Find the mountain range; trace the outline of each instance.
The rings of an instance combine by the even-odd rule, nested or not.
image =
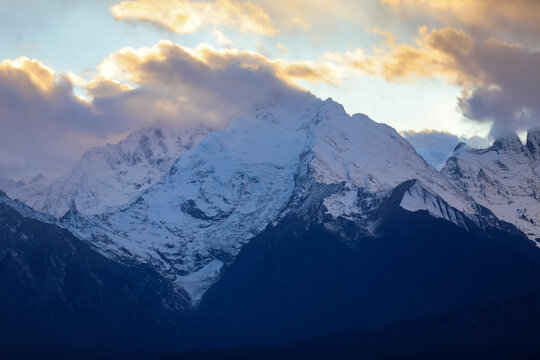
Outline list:
[[[354,332],[373,333],[408,320],[433,319],[442,314],[463,314],[458,311],[474,304],[532,294],[540,288],[540,132],[529,131],[525,146],[516,135],[499,138],[488,149],[474,149],[460,142],[440,172],[429,165],[397,131],[362,114],[348,115],[340,104],[308,95],[296,101],[258,105],[248,114],[229,123],[224,129],[190,128],[185,129],[155,128],[136,131],[119,143],[89,150],[68,174],[56,180],[37,181],[26,184],[2,183],[7,194],[0,194],[2,240],[0,265],[6,289],[17,288],[5,301],[5,328],[23,318],[18,331],[35,328],[35,339],[46,333],[53,343],[88,349],[104,348],[114,342],[118,349],[141,348],[147,350],[177,351],[254,346],[277,346],[332,334]],[[124,318],[131,320],[130,332],[119,336]],[[87,326],[76,323],[82,318],[91,320]],[[110,342],[100,330],[107,327]],[[153,328],[153,337],[143,336]],[[135,346],[128,339],[140,339]]]

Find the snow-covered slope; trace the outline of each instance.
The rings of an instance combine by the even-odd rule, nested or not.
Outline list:
[[[59,225],[57,219],[49,215],[38,212],[18,200],[14,200],[8,197],[6,193],[0,190],[0,204],[4,204],[16,211],[21,215],[26,218],[30,218],[38,220],[45,223]]]
[[[532,239],[540,239],[540,131],[531,131],[528,135],[526,145],[523,145],[517,135],[505,137],[498,140],[489,148],[480,150],[474,149],[464,144],[459,144],[447,161],[442,173],[458,187],[462,189],[479,204],[491,210],[498,218],[514,225]]]
[[[164,174],[179,155],[191,147],[207,134],[208,130],[201,128],[178,130],[149,128],[131,133],[128,137],[117,144],[107,144],[106,146],[93,148],[86,152],[70,173],[54,181],[32,181],[25,185],[14,189],[7,193],[13,198],[19,199],[37,210],[59,217],[63,216],[74,203],[81,214],[90,215],[105,212],[108,208],[125,204],[134,197],[147,188]]]
[[[307,95],[303,100],[295,103],[259,107],[251,115],[233,122],[225,129],[208,134],[199,144],[180,156],[167,174],[128,205],[88,219],[80,217],[75,208],[64,217],[64,223],[80,236],[90,240],[93,245],[105,254],[122,259],[133,259],[150,262],[189,293],[194,304],[198,302],[208,287],[216,281],[223,266],[231,263],[244,244],[270,224],[302,206],[301,202],[316,188],[328,188],[320,191],[330,217],[355,216],[362,212],[357,200],[360,192],[374,194],[372,198],[382,197],[403,181],[415,179],[460,212],[474,212],[473,208],[450,183],[422,159],[408,142],[389,126],[376,123],[364,115],[348,116],[341,105],[329,100],[323,101]]]
[[[24,201],[31,199],[36,199],[42,197],[44,193],[46,193],[55,179],[39,174],[29,181],[28,182],[20,181],[16,182],[16,186],[8,187],[3,189],[10,197],[18,199]]]

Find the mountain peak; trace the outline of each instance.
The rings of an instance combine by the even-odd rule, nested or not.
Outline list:
[[[330,97],[323,101],[322,100],[322,104],[326,107],[335,109],[341,112],[345,112],[343,105],[335,101]]]
[[[492,145],[492,149],[498,150],[515,151],[522,151],[523,145],[520,139],[516,133],[512,133],[504,136],[499,137]]]
[[[471,147],[467,144],[464,142],[460,142],[454,147],[453,152],[455,152],[459,150],[463,151],[467,151],[472,150],[472,147]]]

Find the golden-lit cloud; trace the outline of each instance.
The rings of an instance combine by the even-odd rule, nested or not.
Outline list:
[[[243,32],[272,36],[278,32],[273,26],[272,21],[262,8],[249,2],[242,2],[231,0],[199,1],[180,0],[131,0],[122,2],[110,8],[116,19],[122,20],[145,21],[163,26],[173,32],[180,33],[192,33],[207,25],[233,27]]]
[[[341,56],[341,61],[357,69],[372,75],[380,75],[389,81],[411,81],[421,78],[443,76],[456,83],[460,84],[477,83],[482,75],[481,69],[464,69],[465,65],[474,68],[475,64],[466,64],[474,49],[476,43],[467,33],[450,28],[446,28],[429,32],[423,26],[419,31],[419,35],[414,44],[397,44],[390,33],[377,32],[384,36],[383,47],[376,47],[371,55],[368,56],[361,50]],[[339,59],[339,55],[333,54]]]
[[[391,34],[378,32],[384,36],[383,46],[374,48],[368,56],[362,49],[343,54],[326,54],[328,59],[354,70],[382,77],[389,81],[414,81],[419,79],[439,77],[462,87],[462,96],[459,100],[459,107],[467,118],[478,121],[493,123],[492,134],[497,137],[500,133],[540,126],[540,82],[536,71],[540,66],[540,52],[535,52],[518,45],[509,44],[493,39],[479,41],[463,31],[448,27],[430,31],[423,27],[419,31],[418,37],[413,45],[396,43]]]
[[[134,89],[127,84],[122,84],[118,81],[107,79],[98,79],[100,80],[93,81],[87,84],[85,88],[88,95],[93,99],[98,98],[104,98],[113,97],[121,94],[125,92]]]
[[[132,116],[136,118],[157,119],[160,123],[174,124],[179,122],[203,124],[210,127],[221,127],[232,119],[242,115],[256,104],[262,104],[274,101],[278,98],[284,99],[305,96],[308,91],[296,85],[297,81],[336,83],[340,82],[339,71],[330,64],[300,61],[271,60],[255,52],[232,49],[216,49],[204,43],[194,49],[181,46],[168,41],[162,41],[152,47],[136,49],[124,48],[110,55],[98,68],[99,74],[89,86],[89,95],[94,96],[94,105],[99,111],[112,112],[121,111],[120,118]],[[120,89],[121,84],[131,84],[130,89]],[[107,96],[114,93],[114,99]]]
[[[119,79],[139,84],[160,83],[168,83],[178,85],[184,84],[188,81],[196,85],[196,80],[209,80],[198,76],[224,74],[233,67],[254,75],[266,74],[277,78],[295,87],[295,81],[300,80],[338,84],[344,75],[339,68],[329,62],[301,61],[290,61],[278,59],[270,59],[256,52],[228,48],[224,49],[217,49],[203,43],[194,49],[181,46],[168,41],[162,41],[153,47],[140,49],[124,48],[112,54],[99,66],[99,73],[102,78],[113,79]],[[184,67],[189,67],[190,73],[183,71]]]
[[[73,92],[73,85],[68,75],[57,75],[54,70],[38,61],[22,57],[14,60],[5,60],[0,63],[0,121],[2,129],[0,133],[0,153],[11,155],[0,159],[0,173],[17,175],[23,177],[34,175],[45,168],[53,175],[58,175],[66,170],[66,165],[70,164],[90,146],[104,141],[91,108],[85,102],[78,99]]]
[[[376,1],[326,0],[276,0],[272,1],[264,0],[251,0],[251,2],[261,7],[268,15],[280,30],[283,33],[309,32],[310,37],[317,33],[331,35],[330,31],[341,27],[346,23],[356,29],[365,27],[364,21],[369,16],[367,12],[374,6],[370,3],[376,3]]]
[[[13,60],[5,60],[0,63],[0,76],[5,79],[9,79],[15,84],[20,84],[24,86],[23,84],[28,82],[44,91],[50,91],[55,85],[56,74],[52,69],[43,64],[38,61],[29,59],[25,57],[21,57]],[[13,77],[18,77],[22,82],[15,82]]]
[[[404,16],[422,14],[430,18],[438,20],[442,24],[451,26],[474,33],[478,32],[486,37],[501,37],[514,40],[529,38],[537,42],[540,34],[540,1],[535,0],[410,0],[380,0]]]

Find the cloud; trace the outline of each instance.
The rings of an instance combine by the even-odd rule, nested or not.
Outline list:
[[[465,32],[448,27],[429,32],[426,27],[422,27],[414,45],[397,44],[391,34],[383,33],[384,38],[383,47],[375,48],[372,55],[367,55],[361,50],[344,54],[327,54],[327,59],[342,64],[347,67],[373,75],[382,76],[389,81],[414,81],[422,78],[441,77],[462,87],[462,96],[458,101],[458,105],[464,116],[474,121],[492,123],[491,135],[495,137],[511,132],[533,128],[540,126],[540,77],[537,70],[540,66],[540,52],[535,52],[518,45],[509,44],[493,39],[478,41]]]
[[[396,43],[393,34],[376,29],[372,32],[383,36],[384,40],[381,47],[375,47],[369,56],[362,48],[342,54],[338,53],[329,53],[325,55],[327,59],[351,68],[373,75],[383,76],[387,81],[412,81],[426,77],[436,77],[443,76],[449,78],[452,82],[463,83],[473,80],[469,75],[474,75],[476,69],[467,70],[467,76],[463,78],[463,72],[458,68],[462,65],[474,67],[474,65],[466,65],[467,58],[475,44],[473,39],[466,33],[449,28],[428,32],[426,26],[419,29],[419,36],[414,45]]]
[[[277,43],[276,46],[279,50],[281,54],[286,54],[288,52],[288,48],[281,43]]]
[[[92,84],[95,107],[102,112],[120,108],[131,117],[137,114],[146,114],[144,118],[152,118],[164,123],[176,123],[179,117],[209,126],[218,127],[243,113],[255,104],[306,93],[293,82],[299,79],[310,81],[336,81],[331,69],[319,64],[307,62],[289,62],[281,60],[271,60],[257,53],[232,49],[217,50],[207,45],[202,45],[194,49],[183,47],[168,41],[162,41],[153,47],[137,49],[125,48],[110,55],[99,67],[99,76]],[[119,91],[120,82],[133,84],[135,88],[125,91]],[[108,93],[118,91],[114,98],[109,96],[103,98],[98,96],[102,88]]]
[[[96,139],[103,141],[104,136],[96,122],[96,118],[88,104],[74,96],[72,84],[67,76],[58,75],[50,68],[37,61],[24,58],[20,58],[12,61],[7,60],[0,63],[0,120],[3,128],[0,134],[0,174],[27,177],[34,175],[42,170],[47,169],[49,173],[57,174],[65,169],[63,165],[74,160],[73,154],[81,151],[85,148],[96,143]]]
[[[206,44],[201,44],[195,49],[181,46],[170,41],[164,40],[151,47],[145,47],[138,49],[127,47],[113,53],[98,67],[100,78],[109,79],[118,79],[140,84],[165,83],[180,85],[188,82],[196,86],[206,76],[217,76],[225,73],[233,67],[252,74],[270,73],[274,76],[292,84],[292,78],[305,78],[296,68],[304,66],[310,69],[305,71],[316,73],[319,67],[323,70],[319,80],[326,81],[328,77],[332,78],[330,68],[326,69],[319,64],[308,62],[289,62],[277,59],[272,60],[256,52],[228,48],[224,49],[216,49]]]
[[[194,49],[180,46],[169,41],[162,41],[152,47],[139,49],[125,48],[110,55],[99,67],[100,79],[113,79],[133,83],[147,87],[167,87],[168,91],[173,90],[176,96],[183,96],[200,90],[209,96],[215,96],[226,99],[235,104],[241,99],[251,98],[251,94],[258,94],[262,92],[262,96],[256,95],[261,99],[272,98],[266,91],[276,88],[299,89],[295,82],[299,79],[314,82],[339,83],[342,75],[337,68],[328,63],[305,61],[287,61],[279,59],[269,59],[259,53],[234,49],[216,49],[203,43]],[[258,90],[261,83],[266,85]]]
[[[404,18],[412,18],[416,15],[420,14],[425,16],[424,21],[433,19],[446,26],[450,26],[467,31],[476,37],[485,38],[495,37],[509,41],[527,41],[537,45],[540,34],[540,2],[536,0],[453,0],[380,0],[384,3],[389,5]]]
[[[383,13],[378,10],[384,10],[385,16],[388,12],[387,6],[383,6],[377,1],[326,0],[295,0],[291,1],[285,0],[277,0],[273,1],[263,0],[252,0],[250,1],[264,9],[264,10],[280,30],[280,34],[288,34],[307,33],[311,36],[316,34],[324,36],[332,41],[336,41],[335,36],[345,25],[354,28],[356,30],[363,31],[368,23],[379,20],[374,18],[374,12]]]
[[[271,20],[262,8],[249,2],[239,2],[231,0],[199,1],[179,0],[133,0],[121,2],[110,8],[116,19],[123,20],[151,22],[165,27],[173,32],[184,34],[194,32],[207,25],[233,27],[242,32],[273,36],[278,32],[273,26]]]
[[[540,127],[540,76],[537,70],[540,66],[540,52],[532,52],[519,46],[505,44],[495,40],[488,40],[472,52],[471,59],[481,71],[481,83],[469,91],[465,90],[463,95],[459,102],[460,107],[466,117],[479,121],[486,121],[493,122],[492,135],[496,136],[511,132]]]
[[[415,131],[409,130],[401,133],[401,135],[405,137],[422,157],[430,164],[434,167],[439,170],[443,167],[448,157],[459,142],[464,142],[475,148],[487,148],[490,144],[485,138],[475,137],[471,138],[459,137],[456,135],[446,132],[431,130]]]
[[[222,127],[234,118],[240,116],[257,104],[296,100],[311,96],[307,91],[294,83],[299,80],[331,82],[337,80],[334,69],[324,64],[271,60],[257,53],[230,49],[215,49],[205,44],[193,50],[165,40],[152,47],[137,49],[126,48],[109,55],[98,68],[99,75],[87,82],[73,74],[58,74],[52,69],[37,61],[24,58],[0,63],[0,118],[2,122],[0,137],[0,172],[3,176],[28,178],[40,172],[53,177],[62,174],[91,146],[119,139],[130,131],[149,126],[189,126],[202,124],[214,128]],[[76,96],[73,89],[78,86],[87,93],[86,99]]]
[[[401,133],[411,144],[422,157],[430,164],[437,169],[441,169],[449,155],[459,141],[459,137],[453,134],[431,130],[426,130],[418,132],[410,130]]]

